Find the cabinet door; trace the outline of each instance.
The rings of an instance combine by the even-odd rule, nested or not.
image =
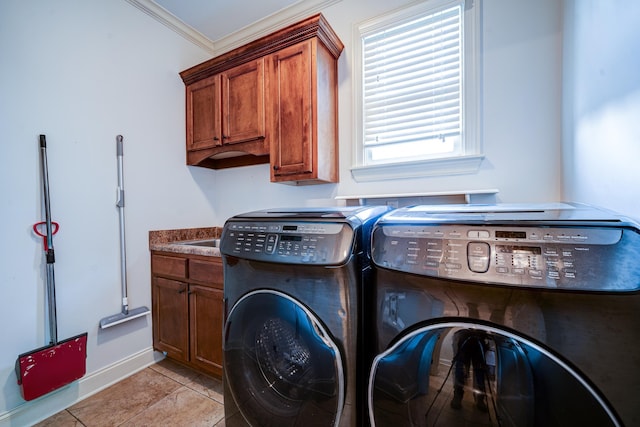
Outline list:
[[[265,105],[264,82],[264,59],[260,59],[238,66],[222,73],[222,132],[223,144],[232,144],[265,138]]]
[[[188,361],[189,355],[188,312],[187,283],[153,276],[152,292],[153,336],[154,348],[159,351],[164,351],[171,357],[179,360]]]
[[[221,111],[220,110],[221,103],[220,99],[221,79],[219,75],[216,75],[190,85],[186,87],[187,150],[197,150],[215,147],[222,144],[222,132],[220,124]]]
[[[189,298],[190,302],[191,364],[218,376],[222,375],[222,339],[223,317],[223,291],[219,289],[190,284]]]
[[[312,101],[313,97],[312,72],[312,55],[311,42],[307,41],[291,46],[269,56],[269,86],[271,123],[273,135],[271,147],[272,180],[290,175],[313,173],[313,138]]]

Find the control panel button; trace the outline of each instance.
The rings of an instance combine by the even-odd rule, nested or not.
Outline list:
[[[270,234],[266,236],[266,241],[265,252],[268,253],[272,253],[275,251],[277,240],[277,235],[275,234]]]
[[[470,242],[467,246],[467,259],[469,268],[472,272],[481,273],[485,273],[489,269],[490,259],[490,254],[491,252],[489,244],[484,242]]]

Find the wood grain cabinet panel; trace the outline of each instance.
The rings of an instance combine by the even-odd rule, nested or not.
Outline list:
[[[237,67],[222,73],[222,131],[223,144],[238,144],[249,141],[264,140],[266,136],[265,125],[264,60],[260,59]],[[263,149],[257,153],[267,153]]]
[[[268,73],[270,109],[270,125],[272,130],[271,151],[271,181],[294,184],[332,183],[338,182],[338,148],[337,61],[320,41],[314,38],[284,49],[271,55],[268,59]]]
[[[190,285],[189,303],[190,313],[189,323],[190,341],[190,360],[192,364],[205,371],[213,373],[218,376],[222,376],[222,345],[223,313],[223,290],[209,287],[196,285]]]
[[[189,279],[196,282],[205,283],[209,286],[218,287],[222,290],[223,281],[222,263],[213,261],[196,259],[189,259]]]
[[[222,258],[152,252],[152,303],[153,345],[155,349],[166,353],[167,357],[211,375],[222,377],[222,334],[224,310]],[[183,276],[176,280],[176,265],[184,265]]]
[[[183,282],[153,276],[152,283],[152,313],[154,344],[154,348],[159,351],[166,352],[169,357],[181,361],[189,361],[189,339],[188,328],[189,324],[187,292],[188,284]]]
[[[187,259],[172,256],[154,255],[152,258],[152,271],[155,271],[159,275],[181,279],[186,278],[187,272]]]
[[[200,150],[213,148],[222,145],[222,139],[220,101],[219,103],[221,80],[220,76],[213,76],[193,84],[186,88],[186,93],[187,101],[186,105],[187,119],[187,152],[196,152]]]
[[[294,175],[309,174],[313,173],[314,150],[312,133],[313,129],[312,104],[311,53],[311,42],[304,42],[271,55],[268,59],[269,68],[270,102],[270,125],[273,132],[271,151],[271,163],[272,167],[271,180],[276,182]]]

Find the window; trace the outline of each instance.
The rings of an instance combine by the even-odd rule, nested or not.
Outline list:
[[[356,26],[354,40],[360,40],[356,47],[354,72],[356,120],[356,164],[352,169],[355,180],[362,181],[472,172],[477,170],[482,160],[480,151],[477,86],[476,47],[479,13],[471,0],[427,0],[417,5],[391,13]]]

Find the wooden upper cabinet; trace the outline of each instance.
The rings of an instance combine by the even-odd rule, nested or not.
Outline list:
[[[260,59],[231,69],[221,74],[222,84],[222,144],[235,144],[255,140],[262,140],[266,137],[265,130],[264,59]]]
[[[272,134],[271,145],[271,181],[295,184],[329,183],[338,182],[338,152],[337,61],[318,39],[310,39],[272,54],[268,59],[268,72],[270,112],[269,120]]]
[[[260,59],[238,66],[186,86],[187,144],[187,165],[201,165],[213,156],[233,151],[239,151],[254,156],[267,156],[269,149],[268,144],[265,140],[266,136],[265,128],[264,60]],[[266,157],[264,157],[259,162],[267,162]]]
[[[211,148],[221,145],[221,137],[222,133],[221,129],[220,94],[220,76],[216,75],[190,85],[186,89],[186,95],[187,101],[186,105],[187,119],[187,151]]]
[[[213,169],[262,163],[271,163],[271,181],[298,184],[338,182],[337,81],[337,60],[343,49],[343,44],[321,14],[318,14],[179,73],[186,86],[187,164],[208,167]]]
[[[311,55],[311,42],[306,41],[273,54],[268,59],[268,65],[270,92],[269,96],[270,106],[270,126],[273,131],[271,145],[271,180],[275,181],[283,177],[301,174],[309,174],[313,172],[314,149],[312,132],[313,128],[312,106]]]

